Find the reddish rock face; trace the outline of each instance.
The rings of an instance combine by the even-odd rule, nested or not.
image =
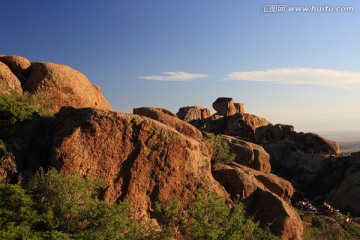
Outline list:
[[[23,57],[19,56],[0,56],[0,61],[6,64],[17,77],[23,82],[25,81],[25,79],[27,76],[28,75],[31,64],[29,60]]]
[[[199,106],[194,106],[190,107],[184,107],[180,108],[178,112],[176,114],[180,119],[186,121],[186,122],[190,122],[196,120],[203,120],[211,116],[210,110],[206,108],[203,108]]]
[[[189,137],[191,137],[199,140],[203,138],[202,134],[200,131],[190,124],[177,118],[176,116],[167,110],[156,108],[146,107],[142,107],[144,108],[137,108],[133,109],[133,113],[153,119],[173,128],[179,132]]]
[[[21,87],[21,83],[18,79],[9,68],[7,65],[1,62],[0,63],[0,94],[9,95],[11,95],[13,91],[14,92],[18,94],[22,94],[23,92]]]
[[[42,94],[47,100],[53,104],[53,110],[58,111],[63,106],[72,106],[77,108],[88,107],[107,110],[112,110],[110,105],[102,94],[100,87],[92,84],[88,80],[83,74],[65,65],[43,62],[37,62],[31,64],[31,72],[25,84],[24,89],[29,92]]]
[[[230,194],[234,201],[240,201],[244,203],[250,213],[254,214],[255,220],[260,221],[260,225],[265,226],[269,225],[270,231],[277,235],[282,239],[302,239],[303,226],[300,218],[296,212],[289,203],[294,190],[289,182],[271,174],[265,174],[249,168],[233,163],[230,165],[219,164],[214,167],[213,172],[214,177],[223,185]]]
[[[114,202],[121,200],[130,200],[132,216],[139,219],[143,217],[148,218],[154,206],[155,201],[171,199],[178,195],[185,205],[192,201],[200,190],[210,191],[222,196],[228,196],[223,188],[211,175],[210,159],[212,154],[212,145],[208,142],[197,141],[180,133],[172,128],[152,119],[136,115],[126,114],[90,109],[76,109],[67,107],[62,109],[57,115],[56,130],[51,160],[52,164],[63,172],[68,173],[78,172],[80,175],[104,179],[106,183],[104,196],[107,201]]]
[[[270,155],[260,146],[256,144],[248,142],[228,136],[222,136],[229,144],[230,152],[236,155],[235,161],[243,165],[265,173],[270,173],[271,169],[270,160]]]

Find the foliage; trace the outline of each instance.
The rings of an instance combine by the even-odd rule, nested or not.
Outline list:
[[[207,135],[207,139],[209,139],[214,145],[214,150],[212,158],[212,162],[215,163],[229,163],[235,160],[235,154],[230,154],[229,146],[228,144],[221,136],[212,134],[213,133],[208,133]]]
[[[53,104],[45,94],[41,93],[31,93],[25,92],[21,95],[13,94],[11,98],[15,101],[20,104],[23,104],[33,109],[37,112],[42,116],[53,116],[54,112],[53,111]]]
[[[33,207],[34,204],[30,197],[25,192],[25,190],[16,185],[4,184],[0,184],[0,239],[31,239],[32,232],[29,227],[34,224],[39,220],[36,212]]]
[[[80,178],[76,176],[69,176],[59,173],[55,170],[51,170],[46,173],[40,170],[32,179],[27,187],[28,193],[23,189],[16,185],[4,184],[0,185],[0,233],[1,239],[139,239],[145,235],[144,229],[139,222],[129,219],[129,205],[125,203],[113,204],[98,200],[97,196],[100,183]]]
[[[4,139],[9,138],[27,131],[28,126],[33,120],[37,119],[38,116],[34,110],[30,107],[24,104],[19,103],[13,100],[6,96],[0,95],[0,126],[2,130],[0,133],[0,139]]]
[[[162,203],[158,203],[156,211],[161,213],[165,217],[166,221],[159,221],[166,237],[161,239],[169,239],[176,236],[176,232],[179,232],[186,239],[192,240],[199,239],[209,240],[214,239],[224,240],[249,239],[278,239],[267,230],[262,229],[250,219],[245,216],[245,211],[243,205],[238,204],[229,209],[225,202],[225,198],[218,196],[214,193],[208,193],[202,192],[194,201],[192,205],[186,211],[188,215],[186,220],[182,215],[183,211],[178,200],[166,201]],[[168,233],[174,233],[172,235]]]
[[[175,198],[173,199],[155,203],[155,216],[158,222],[162,228],[162,231],[158,232],[154,238],[155,239],[170,239],[175,238],[181,234],[180,232],[185,225],[185,219],[182,213],[182,207],[179,198]]]
[[[0,138],[0,154],[6,152],[6,143],[2,140]]]
[[[129,204],[125,202],[117,204],[109,204],[97,198],[101,186],[101,182],[81,178],[75,175],[65,175],[52,169],[47,172],[41,170],[30,180],[25,189],[17,185],[0,184],[0,239],[111,239],[187,239],[191,240],[200,239],[277,239],[267,231],[259,228],[258,224],[245,217],[245,212],[242,205],[236,205],[230,208],[226,205],[225,198],[220,197],[213,193],[202,192],[189,206],[184,207],[179,198],[156,203],[155,210],[155,216],[160,224],[161,230],[152,228],[147,224],[143,224],[129,218]]]
[[[36,218],[36,212],[33,208],[33,202],[29,196],[25,192],[22,188],[16,185],[4,184],[0,184],[0,193],[1,191],[0,200],[0,225],[17,225],[33,223]]]
[[[346,222],[346,218],[351,216],[347,216],[339,215],[335,216],[334,215],[335,219],[329,217],[310,215],[312,214],[305,214],[300,211],[299,210],[299,214],[302,220],[307,223],[304,227],[304,231],[303,238],[305,240],[332,240],[347,239],[352,240],[359,239],[360,233],[360,228],[358,224],[351,222]],[[316,217],[316,226],[313,226],[313,222]],[[327,220],[326,218],[334,219],[331,221]]]

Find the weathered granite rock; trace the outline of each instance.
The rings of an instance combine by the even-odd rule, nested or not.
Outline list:
[[[191,122],[195,120],[203,120],[211,116],[210,110],[206,108],[203,108],[199,106],[187,106],[189,107],[184,107],[180,108],[178,112],[176,114],[178,118],[187,122]]]
[[[7,65],[1,62],[0,63],[0,94],[9,95],[13,94],[11,93],[16,93],[20,95],[24,92],[23,91],[21,87],[21,83],[18,79],[9,68]]]
[[[156,201],[172,199],[177,195],[183,204],[190,204],[201,190],[214,192],[221,196],[228,196],[223,187],[212,177],[210,162],[213,147],[211,143],[196,140],[180,133],[171,127],[149,118],[136,115],[89,109],[76,109],[64,106],[56,116],[56,129],[51,152],[51,165],[68,174],[76,172],[82,176],[105,179],[104,197],[107,201],[114,202],[121,200],[128,200],[131,204],[131,215],[138,219],[149,218]]]
[[[45,62],[32,63],[30,74],[25,83],[24,88],[26,91],[43,95],[47,100],[47,102],[51,102],[52,104],[53,111],[57,111],[63,106],[72,106],[78,108],[89,107],[106,110],[110,110],[112,109],[110,105],[102,94],[100,87],[97,86],[89,82],[85,75],[65,65]]]
[[[260,221],[260,225],[265,226],[269,226],[270,231],[277,235],[282,239],[302,239],[303,226],[300,218],[296,212],[288,202],[294,191],[290,183],[274,175],[266,174],[257,171],[243,166],[239,164],[233,163],[230,165],[219,164],[214,167],[213,172],[215,179],[219,181],[231,195],[235,202],[240,201],[244,203],[250,213],[254,214],[255,220]]]
[[[190,124],[177,118],[176,115],[173,114],[167,110],[156,108],[146,107],[142,107],[144,108],[135,108],[133,109],[133,113],[153,119],[171,127],[183,134],[189,137],[191,137],[197,139],[202,139],[203,137],[201,132],[193,126]]]

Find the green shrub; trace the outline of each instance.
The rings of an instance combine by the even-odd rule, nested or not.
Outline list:
[[[213,240],[262,239],[278,239],[268,231],[260,228],[257,223],[254,222],[246,217],[244,208],[242,204],[235,205],[231,208],[228,207],[225,202],[225,198],[218,196],[214,193],[210,193],[202,192],[187,209],[183,209],[178,199],[157,203],[157,207],[156,211],[163,217],[165,217],[165,221],[159,221],[164,233],[161,239],[170,239],[176,237],[179,235],[188,240]]]
[[[129,213],[129,205],[125,203],[117,204],[110,204],[100,200],[97,197],[101,184],[99,181],[92,181],[80,178],[75,175],[71,176],[60,173],[53,169],[47,172],[40,171],[35,175],[28,185],[28,189],[36,202],[39,213],[43,216],[42,227],[48,230],[55,230],[72,234],[79,239],[133,239],[137,236],[143,234],[141,226],[137,222],[133,221],[128,217]]]
[[[16,185],[4,184],[0,184],[0,239],[37,239],[32,237],[32,232],[30,228],[33,225],[39,220],[37,213],[33,207],[34,204],[30,197],[25,192],[25,190]]]
[[[129,219],[129,205],[126,203],[112,204],[102,201],[97,198],[100,183],[80,178],[76,176],[69,176],[59,173],[55,170],[51,170],[46,173],[43,171],[38,172],[31,180],[27,187],[28,193],[23,189],[16,185],[4,184],[0,184],[0,239],[97,239],[140,239],[146,235],[145,231],[147,228],[139,222]]]
[[[220,136],[212,134],[213,133],[208,133],[207,135],[207,139],[209,139],[214,145],[214,151],[212,157],[212,162],[215,163],[229,163],[235,160],[235,154],[230,154],[229,146],[227,142]]]
[[[26,120],[32,119],[35,111],[34,109],[30,107],[25,104],[20,103],[11,99],[10,98],[3,95],[0,95],[0,119],[10,121],[11,123],[22,122]]]
[[[304,230],[303,237],[304,240],[337,240],[342,239],[355,240],[359,239],[360,233],[360,228],[358,224],[350,222],[346,222],[346,217],[342,215],[338,215],[335,217],[336,221],[334,223],[327,220],[322,216],[316,216],[314,215],[301,213],[300,216],[302,220],[308,222],[309,224],[304,226]],[[316,227],[311,225],[312,221],[316,218],[317,225]]]
[[[42,116],[53,116],[54,112],[53,111],[53,104],[45,94],[41,93],[31,93],[25,92],[21,95],[14,95],[11,97],[12,99],[20,104],[23,104],[33,109],[37,112]]]
[[[31,126],[33,121],[39,117],[34,110],[24,104],[19,103],[7,97],[0,95],[0,126],[1,130],[0,135],[0,139],[6,140],[5,139],[13,137],[17,135],[26,134]]]
[[[6,152],[6,143],[2,140],[0,138],[0,154]]]

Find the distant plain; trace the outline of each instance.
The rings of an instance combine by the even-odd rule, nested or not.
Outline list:
[[[341,152],[345,155],[347,155],[353,152],[359,152],[360,150],[360,131],[343,131],[339,132],[326,132],[318,133],[321,135],[329,139],[336,141],[340,146]]]

